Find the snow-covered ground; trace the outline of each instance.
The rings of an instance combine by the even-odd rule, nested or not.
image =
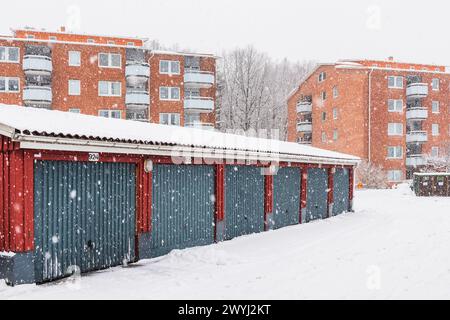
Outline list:
[[[450,298],[450,198],[415,198],[406,187],[395,190],[371,191],[357,191],[355,205],[356,213],[343,215],[332,219],[242,238],[212,246],[175,252],[165,257],[143,262],[127,268],[121,267],[84,276],[78,280],[66,280],[58,283],[41,286],[28,285],[10,288],[0,283],[0,299],[22,299],[26,298],[55,299],[73,298],[186,299],[342,299]]]

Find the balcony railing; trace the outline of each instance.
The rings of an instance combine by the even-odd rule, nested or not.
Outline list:
[[[25,74],[34,75],[49,75],[52,73],[53,69],[52,64],[52,60],[51,58],[46,56],[32,55],[25,55],[23,59],[23,69]]]
[[[215,104],[214,103],[214,99],[209,97],[185,97],[184,103],[184,107],[186,111],[201,112],[208,113],[214,111]]]
[[[412,131],[406,134],[406,142],[409,143],[424,143],[428,141],[428,133],[425,131]]]
[[[415,167],[419,166],[423,166],[426,164],[426,160],[424,155],[408,155],[406,159],[406,165],[409,166]]]
[[[125,71],[126,77],[136,81],[141,80],[145,81],[145,80],[149,79],[150,75],[150,68],[149,64],[145,63],[135,62],[127,62]]]
[[[215,83],[215,75],[213,72],[209,72],[190,69],[185,69],[184,82],[186,87],[201,88],[208,88],[212,87]]]
[[[49,104],[53,103],[52,102],[52,90],[50,87],[36,86],[28,86],[23,89],[23,101],[26,103]]]
[[[125,102],[128,108],[131,107],[140,107],[145,108],[149,106],[150,104],[150,96],[148,92],[142,91],[130,91],[126,93]]]
[[[185,127],[199,129],[204,130],[211,131],[215,130],[215,126],[213,124],[209,123],[195,122],[191,122],[193,123],[187,123],[186,122]]]
[[[297,125],[297,131],[300,132],[312,132],[312,122],[299,122]]]
[[[415,108],[413,108],[407,109],[406,116],[407,119],[410,120],[424,120],[428,118],[428,110],[427,108],[417,107]]]
[[[299,102],[297,105],[297,113],[311,113],[312,111],[312,103],[310,102]]]
[[[407,98],[412,99],[418,99],[427,97],[429,92],[428,85],[427,83],[412,83],[407,86],[406,90],[406,94]]]

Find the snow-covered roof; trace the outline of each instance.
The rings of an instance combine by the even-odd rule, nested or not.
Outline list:
[[[208,152],[221,153],[221,157],[238,159],[240,157],[247,159],[264,154],[269,159],[279,156],[282,161],[340,164],[354,165],[360,161],[357,157],[293,143],[218,132],[117,119],[111,119],[72,113],[0,104],[0,134],[10,137],[14,141],[20,142],[21,148],[101,152],[113,152],[135,154],[171,155],[174,150],[181,152],[192,150],[196,152]]]
[[[450,176],[450,173],[444,172],[435,172],[431,173],[414,173],[415,176]]]

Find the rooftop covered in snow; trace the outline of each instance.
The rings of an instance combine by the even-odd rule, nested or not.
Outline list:
[[[203,153],[210,153],[212,158],[255,159],[259,160],[272,159],[278,155],[280,161],[339,164],[346,165],[355,165],[360,161],[357,157],[288,142],[246,136],[227,133],[214,132],[197,129],[179,127],[117,119],[111,119],[72,113],[6,105],[0,104],[0,134],[6,136],[19,143],[22,149],[33,149],[75,151],[159,155],[173,155],[174,150],[194,157]]]

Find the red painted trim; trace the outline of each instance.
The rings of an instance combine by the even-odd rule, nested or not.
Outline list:
[[[10,175],[9,171],[10,161],[9,153],[4,153],[4,166],[3,170],[4,174],[4,188],[3,192],[4,202],[3,200],[4,205],[3,212],[4,222],[3,226],[4,234],[4,251],[11,251],[10,232],[10,214],[9,216],[10,210],[9,204],[10,194],[10,190],[9,185],[10,187],[9,179]]]
[[[214,228],[214,232],[215,242],[217,242],[217,227],[218,223],[223,221],[225,217],[225,210],[224,206],[225,202],[225,166],[220,164],[215,166],[215,195],[216,199],[215,206],[216,206],[215,211],[215,220],[216,222]]]
[[[11,247],[12,251],[17,252],[21,252],[25,250],[24,239],[24,196],[23,198],[24,187],[23,172],[24,174],[23,151],[12,151],[11,154],[10,177],[10,206],[9,204],[10,212],[10,232],[12,236]]]
[[[76,152],[70,152],[36,151],[32,152],[34,160],[51,161],[72,161],[89,162],[89,153],[83,152],[84,153]],[[142,160],[142,157],[124,155],[120,155],[106,154],[100,153],[100,158],[99,162],[110,162],[133,163],[137,163]]]
[[[333,168],[329,169],[328,170],[328,216],[330,219],[330,215],[329,214],[331,205],[334,203],[334,175],[335,169]]]
[[[4,218],[5,214],[4,212],[5,208],[4,195],[5,194],[4,187],[4,180],[5,175],[4,170],[4,155],[2,151],[3,143],[3,139],[0,135],[0,251],[6,251],[5,240],[5,236],[6,230],[4,227],[4,223],[5,219]]]
[[[350,178],[349,187],[349,199],[351,202],[354,198],[354,169],[352,168],[350,169],[349,170],[349,180]]]
[[[25,251],[29,251],[34,250],[34,160],[32,156],[29,152],[25,152],[24,155],[24,213],[24,233]]]
[[[146,211],[148,215],[146,219],[147,223],[148,223],[146,231],[151,233],[152,227],[152,205],[153,193],[152,195],[153,189],[153,172],[149,172],[146,176],[147,176],[147,188],[148,186],[147,197],[146,202],[148,207]]]
[[[272,175],[266,175],[265,178],[265,201],[264,205],[265,209],[265,230],[267,231],[269,230],[269,226],[268,215],[273,212],[273,205],[274,207],[273,200],[274,202],[273,195],[273,182],[274,180]]]
[[[308,187],[307,183],[308,177],[308,173],[307,168],[303,168],[301,176],[301,198],[300,205],[300,225],[302,222],[302,212],[307,206],[307,187]]]

